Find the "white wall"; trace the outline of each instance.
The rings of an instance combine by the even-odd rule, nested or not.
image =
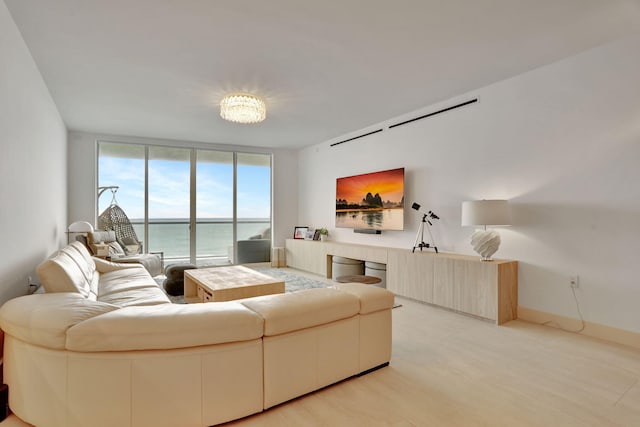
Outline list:
[[[316,227],[327,226],[334,240],[412,248],[420,217],[415,210],[405,209],[405,232],[385,232],[381,235],[359,235],[344,229],[334,230],[335,179],[342,176],[400,167],[406,167],[406,208],[415,201],[440,215],[433,228],[436,245],[446,251],[474,254],[468,242],[472,229],[460,227],[462,200],[505,198],[511,200],[514,226],[500,230],[503,243],[496,257],[520,260],[519,289],[521,306],[574,318],[578,317],[568,281],[572,273],[580,276],[578,298],[586,320],[640,333],[640,184],[640,56],[638,52],[640,37],[633,37],[604,46],[381,124],[310,147],[300,153],[299,224]],[[479,96],[480,103],[388,130],[388,125],[467,100]],[[383,132],[330,148],[329,144],[382,126]]]
[[[0,249],[0,304],[13,297],[27,294],[27,277],[31,275],[36,282],[35,267],[50,254],[66,242],[66,183],[66,159],[67,135],[65,126],[34,62],[4,2],[0,1],[0,191],[0,233],[3,242]]]
[[[86,221],[96,224],[96,181],[97,177],[96,168],[96,140],[176,146],[184,146],[213,149],[234,150],[249,152],[273,152],[273,245],[278,246],[284,246],[284,240],[292,235],[297,215],[297,181],[291,178],[297,175],[297,153],[287,150],[263,150],[255,148],[203,143],[199,142],[183,142],[172,140],[164,140],[122,136],[102,135],[78,132],[71,132],[69,139],[69,221]]]

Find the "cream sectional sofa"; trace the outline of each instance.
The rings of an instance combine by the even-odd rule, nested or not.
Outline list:
[[[111,263],[90,256],[81,243],[68,246],[38,267],[38,275],[47,293],[20,297],[9,301],[0,308],[0,327],[5,331],[4,378],[9,387],[9,403],[13,412],[26,422],[39,426],[208,426],[247,416],[333,383],[387,364],[391,355],[391,311],[394,296],[384,289],[358,284],[343,284],[333,288],[316,289],[229,302],[198,304],[172,304],[142,266]]]

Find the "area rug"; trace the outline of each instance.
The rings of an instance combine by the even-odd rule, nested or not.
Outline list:
[[[282,279],[285,283],[285,292],[295,292],[300,290],[316,288],[324,288],[331,285],[328,283],[312,279],[302,275],[296,274],[284,269],[270,268],[253,268],[257,271],[261,273],[275,278]],[[173,296],[167,295],[173,303],[184,304],[184,295]],[[163,288],[164,276],[156,276],[155,279],[162,289]]]
[[[325,288],[331,286],[330,283],[319,281],[302,275],[296,274],[287,269],[265,268],[254,268],[254,270],[272,277],[282,279],[285,283],[285,292],[294,292],[306,289],[319,288]],[[172,302],[178,304],[184,304],[184,295],[175,296],[167,295]],[[157,276],[154,278],[160,287],[164,290],[163,283],[166,276]],[[393,308],[403,307],[401,306],[403,305],[395,302]]]
[[[261,273],[275,278],[282,279],[285,283],[285,292],[294,292],[305,289],[320,288],[330,287],[329,283],[324,282],[312,279],[305,276],[293,273],[288,270],[273,268],[253,268],[257,271]]]

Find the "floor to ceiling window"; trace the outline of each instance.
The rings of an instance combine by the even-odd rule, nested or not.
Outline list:
[[[163,252],[167,261],[188,261],[201,265],[232,263],[236,253],[237,240],[258,238],[271,240],[271,155],[188,148],[105,142],[98,142],[98,188],[117,187],[114,198],[111,192],[104,190],[98,201],[98,215],[114,201],[123,209],[134,226],[139,239],[145,242],[145,252]]]
[[[234,153],[204,150],[196,150],[196,216],[197,220],[196,227],[196,256],[201,259],[228,257],[233,260],[234,188]]]
[[[100,143],[98,147],[98,187],[105,191],[98,191],[98,214],[103,212],[110,204],[117,203],[129,217],[140,240],[144,239],[145,197],[145,161],[146,155],[144,146],[118,143]]]
[[[148,146],[147,216],[145,241],[149,242],[147,246],[150,252],[163,252],[166,259],[190,257],[190,233],[189,229],[190,219],[190,164],[191,150],[183,148]]]

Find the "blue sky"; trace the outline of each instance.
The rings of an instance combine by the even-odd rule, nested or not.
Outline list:
[[[189,165],[188,161],[149,160],[149,218],[189,218]],[[144,160],[110,157],[99,157],[99,186],[119,186],[116,196],[117,201],[130,219],[141,219],[144,215]],[[231,164],[219,163],[198,163],[197,172],[197,218],[231,218],[233,198],[233,169]],[[239,164],[237,178],[238,218],[270,218],[270,167],[243,165]],[[99,212],[103,211],[111,201],[111,195],[108,190],[99,198]]]

